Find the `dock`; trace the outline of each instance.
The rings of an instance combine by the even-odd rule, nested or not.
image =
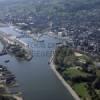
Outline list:
[[[6,53],[11,54],[12,54],[16,56],[17,57],[22,57],[26,59],[27,60],[31,60],[32,58],[32,51],[29,47],[29,45],[20,39],[18,38],[15,37],[17,36],[10,36],[5,33],[4,33],[0,31],[0,40],[1,42],[4,46],[5,50],[1,53],[1,55],[8,54]]]

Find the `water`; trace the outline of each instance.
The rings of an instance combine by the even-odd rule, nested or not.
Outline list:
[[[13,34],[14,32],[14,35],[19,36],[19,35],[15,30],[13,26],[5,26],[7,27],[2,27],[1,26],[0,31],[2,31],[7,34]]]
[[[33,59],[29,62],[25,61],[21,61],[17,59],[13,56],[8,55],[1,57],[0,58],[0,63],[5,65],[9,67],[7,68],[12,71],[15,75],[17,80],[20,85],[21,91],[23,92],[24,100],[73,100],[73,97],[71,95],[65,88],[55,75],[48,64],[49,59],[51,54],[51,52],[55,47],[57,42],[59,42],[59,40],[57,40],[48,36],[44,35],[46,36],[42,36],[41,39],[45,41],[44,42],[40,42],[34,41],[31,39],[26,38],[28,39],[23,38],[23,40],[27,42],[33,50]],[[10,62],[7,64],[4,63],[5,60],[7,60],[10,59]],[[2,29],[6,31],[6,28],[4,28]],[[7,31],[9,31],[8,29],[7,27]],[[10,31],[11,33],[11,30]],[[14,35],[14,32],[13,33]]]

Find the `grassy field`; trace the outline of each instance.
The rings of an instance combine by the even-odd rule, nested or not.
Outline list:
[[[88,99],[89,100],[90,97],[89,96],[87,87],[86,83],[80,83],[73,85],[73,88],[80,97],[85,98],[87,97]]]
[[[70,76],[70,77],[83,76],[84,77],[88,75],[88,74],[82,71],[77,68],[73,67],[72,67],[70,68],[69,68],[64,71],[64,75]]]

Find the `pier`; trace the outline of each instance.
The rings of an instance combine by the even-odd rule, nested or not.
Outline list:
[[[9,35],[5,33],[1,32],[0,33],[0,40],[1,42],[4,46],[6,52],[4,52],[4,51],[0,54],[3,55],[7,53],[9,54],[13,54],[18,57],[22,57],[28,60],[30,60],[32,57],[32,51],[29,47],[28,44],[23,41],[15,36]]]

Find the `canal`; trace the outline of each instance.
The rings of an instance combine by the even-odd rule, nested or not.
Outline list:
[[[30,38],[22,38],[22,40],[29,44],[33,51],[33,59],[30,61],[24,61],[17,59],[13,56],[9,55],[3,56],[0,57],[0,64],[6,65],[10,71],[12,71],[15,75],[17,80],[20,85],[21,92],[23,93],[24,100],[74,100],[70,93],[69,93],[58,79],[53,72],[48,64],[49,59],[51,55],[52,50],[56,47],[56,43],[57,43],[60,41],[56,39],[48,36],[46,34],[39,39],[43,40],[42,42],[34,41]],[[12,29],[14,28],[8,27],[3,27],[5,28],[0,28],[0,31],[2,31],[15,35],[15,34],[19,35],[19,33],[17,33]],[[4,61],[9,59],[10,61],[9,63],[5,63]]]

